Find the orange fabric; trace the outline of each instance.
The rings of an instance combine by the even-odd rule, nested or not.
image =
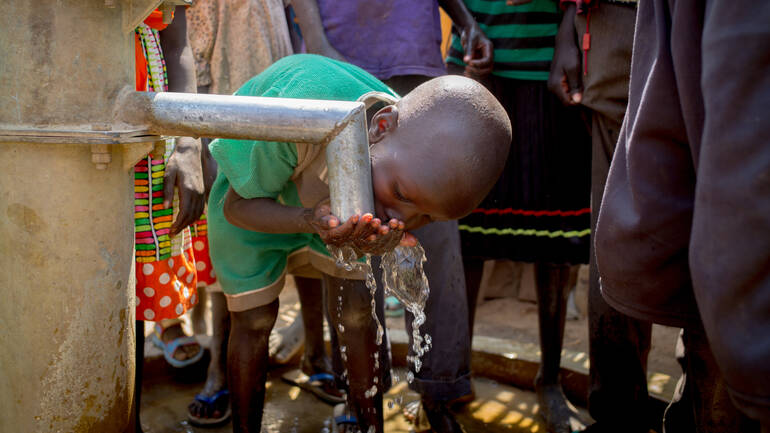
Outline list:
[[[146,91],[147,79],[147,62],[145,57],[143,51],[139,35],[135,33],[135,77],[136,80],[135,85],[137,91]],[[155,9],[144,21],[145,24],[156,30],[160,31],[166,28],[168,25],[163,23],[163,15],[162,11]]]
[[[160,31],[165,29],[169,25],[164,23],[163,22],[163,14],[161,10],[155,9],[144,21],[145,24],[156,30]],[[172,13],[172,21],[173,19],[173,11]]]
[[[194,254],[191,249],[187,249],[183,255],[173,256],[169,259],[147,263],[136,263],[137,286],[136,291],[137,298],[136,315],[138,320],[150,320],[157,321],[163,319],[176,318],[183,314],[197,303],[197,287],[198,279],[196,275]]]
[[[207,236],[193,236],[193,246],[195,258],[196,275],[198,279],[198,283],[207,286],[214,284],[216,281],[216,277],[209,254],[209,249]]]
[[[135,85],[137,91],[146,91],[147,77],[147,63],[143,51],[140,36],[136,33],[134,33],[135,39]]]

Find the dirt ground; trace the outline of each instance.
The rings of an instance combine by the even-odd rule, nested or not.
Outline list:
[[[186,418],[186,407],[202,386],[205,376],[205,365],[190,374],[174,371],[159,358],[160,352],[149,343],[145,349],[148,359],[156,359],[154,371],[145,379],[142,410],[145,433],[193,433],[206,431],[214,433],[232,431],[229,423],[214,429],[201,429],[190,425]],[[544,432],[538,416],[538,407],[534,393],[500,384],[477,375],[473,380],[478,398],[457,415],[461,423],[469,432]],[[474,335],[537,345],[538,339],[537,305],[531,293],[527,294],[527,284],[525,275],[517,281],[503,281],[502,288],[483,288],[487,295],[495,298],[479,300]],[[298,388],[285,383],[279,378],[285,369],[272,370],[268,379],[268,392],[263,421],[263,431],[296,433],[313,432],[330,433],[331,408]],[[649,363],[650,391],[665,399],[681,372],[673,354],[679,329],[654,326]],[[588,333],[584,299],[585,291],[578,277],[575,301],[566,324],[564,342],[565,351],[588,353]],[[406,403],[418,399],[417,395],[407,389],[405,381],[397,381],[385,398],[385,414],[386,430],[395,433],[408,433],[411,427],[400,412]],[[277,327],[284,326],[298,314],[299,304],[293,281],[289,278],[280,298],[281,304]],[[404,318],[388,318],[386,326],[390,329],[404,329]],[[666,386],[656,387],[655,376],[665,376]],[[404,377],[406,372],[398,368],[396,376]],[[201,337],[205,345],[208,337]],[[500,280],[493,276],[493,282]]]
[[[525,269],[521,275],[509,275],[497,272],[490,276],[498,278],[497,285],[486,276],[482,282],[482,297],[485,292],[493,296],[504,296],[480,300],[477,308],[474,335],[512,340],[523,343],[538,343],[538,313],[533,291]],[[680,328],[675,328],[653,325],[652,345],[648,360],[648,369],[651,373],[656,372],[671,376],[675,380],[681,375],[681,370],[674,356],[674,351]],[[588,353],[588,326],[585,311],[586,299],[577,299],[574,303],[577,307],[572,309],[565,326],[564,349]],[[577,278],[575,293],[577,298],[587,296],[587,281],[584,277],[587,269],[583,269],[581,276]],[[404,321],[391,319],[388,323],[389,328],[404,329]],[[508,287],[499,287],[501,282]],[[514,266],[528,266],[521,263]],[[488,266],[484,272],[490,271]]]

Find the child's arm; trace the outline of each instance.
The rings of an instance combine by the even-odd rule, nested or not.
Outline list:
[[[574,2],[565,1],[561,3],[564,7],[564,14],[556,37],[554,53],[547,87],[566,105],[575,105],[580,103],[582,99],[582,89],[581,70],[582,62],[575,29],[576,6]]]
[[[393,219],[386,225],[370,214],[352,216],[342,224],[331,212],[328,199],[321,202],[312,208],[286,206],[268,198],[245,199],[230,188],[225,197],[223,212],[228,222],[243,229],[267,233],[317,233],[326,244],[338,246],[353,245],[360,253],[373,254],[381,254],[395,247],[403,237],[404,222]]]
[[[342,61],[347,61],[331,44],[326,37],[316,0],[292,0],[292,6],[296,14],[297,18],[306,46],[308,52],[321,55]]]
[[[468,10],[462,0],[440,0],[439,4],[447,13],[454,23],[461,30],[461,42],[465,51],[463,60],[466,65],[466,75],[474,77],[483,77],[491,73],[493,68],[493,45],[480,28],[474,18]]]

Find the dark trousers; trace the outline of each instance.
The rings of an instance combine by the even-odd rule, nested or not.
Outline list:
[[[663,423],[663,433],[691,432],[696,433],[725,433],[729,432],[754,433],[760,431],[758,423],[737,410],[730,398],[727,385],[719,370],[704,330],[698,326],[682,329],[676,348],[676,355],[684,373],[678,383],[672,402],[666,410]]]
[[[646,366],[651,340],[651,323],[635,319],[619,312],[606,303],[601,294],[593,242],[591,244],[588,309],[589,327],[590,384],[588,400],[589,412],[596,421],[618,431],[648,431],[649,426]],[[588,54],[588,72],[584,77],[584,104],[592,110],[592,196],[591,232],[595,231],[601,201],[610,165],[626,108],[635,12],[633,7],[602,4],[591,12],[592,47]],[[580,14],[576,19],[577,36],[581,39],[586,27],[586,17]]]
[[[426,251],[427,260],[424,267],[432,291],[426,303],[426,323],[420,327],[420,332],[431,334],[433,346],[422,358],[423,364],[410,387],[423,396],[435,401],[450,401],[471,393],[470,369],[471,341],[468,322],[468,305],[466,299],[466,291],[460,247],[460,236],[456,220],[430,223],[414,232]],[[407,331],[411,337],[411,325],[414,317],[408,312],[405,316]]]
[[[651,342],[651,323],[635,319],[619,312],[607,304],[601,295],[599,279],[592,242],[591,251],[588,303],[589,333],[590,381],[588,402],[589,412],[596,421],[613,426],[638,426],[641,433],[654,426],[648,425],[648,396],[646,376],[646,364]],[[593,153],[592,158],[592,209],[599,209],[609,166],[620,125],[598,113],[593,113],[592,128]],[[592,212],[591,229],[595,229],[598,212]]]

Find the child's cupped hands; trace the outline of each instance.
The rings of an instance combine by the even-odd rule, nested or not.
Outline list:
[[[348,245],[353,247],[359,255],[380,255],[393,249],[401,243],[412,245],[417,242],[412,235],[404,232],[405,222],[394,219],[384,223],[370,213],[360,215],[352,215],[346,222],[341,222],[336,216],[332,215],[329,200],[324,200],[313,208],[313,217],[310,224],[316,231],[324,242],[329,245],[339,246]]]

